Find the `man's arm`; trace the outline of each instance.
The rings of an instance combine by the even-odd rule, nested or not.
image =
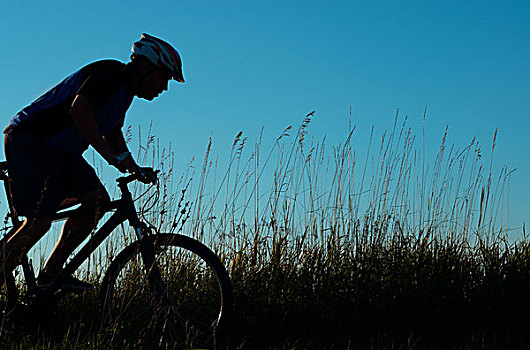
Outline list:
[[[126,143],[125,138],[120,127],[116,127],[110,131],[105,135],[104,134],[104,138],[107,143],[111,148],[113,150],[118,153],[129,152],[129,150]]]
[[[116,152],[112,149],[104,138],[99,129],[96,122],[92,106],[89,100],[81,95],[76,95],[71,107],[70,113],[71,113],[74,123],[83,137],[107,162],[111,163],[116,156]]]
[[[132,157],[130,152],[127,146],[121,127],[116,127],[107,133],[104,138],[107,143],[111,148],[114,151],[119,155],[126,153],[128,153],[128,157],[125,158],[122,163],[122,167],[127,171],[132,172],[138,169],[139,167],[136,163]]]
[[[81,95],[77,95],[74,100],[70,111],[74,122],[77,128],[85,140],[110,164],[114,165],[122,172],[131,172],[136,171],[139,167],[133,159],[128,150],[121,128],[116,128],[112,130],[103,137],[97,125],[91,103],[89,100]],[[127,153],[129,154],[120,159],[115,158]]]

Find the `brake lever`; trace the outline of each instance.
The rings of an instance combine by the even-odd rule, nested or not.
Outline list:
[[[157,184],[158,176],[157,176],[160,171],[161,170],[153,170],[152,168],[148,167],[138,167],[137,171],[138,173],[138,180],[142,182],[143,183],[148,184],[152,183],[153,184]]]

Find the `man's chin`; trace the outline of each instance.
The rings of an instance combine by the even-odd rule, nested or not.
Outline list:
[[[152,96],[154,95],[147,96],[139,94],[138,93],[137,97],[150,101],[151,101],[156,97],[158,96]]]

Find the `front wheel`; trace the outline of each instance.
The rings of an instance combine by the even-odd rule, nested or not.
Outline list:
[[[232,286],[227,272],[220,260],[208,247],[193,239],[179,234],[157,234],[146,238],[143,242],[139,241],[133,243],[120,252],[112,262],[103,280],[101,294],[105,323],[105,327],[112,333],[113,341],[121,344],[135,340],[133,345],[142,344],[147,347],[155,346],[165,348],[199,347],[213,345],[226,324],[231,314],[233,299]],[[145,267],[144,260],[146,246],[152,247],[155,254],[154,263]]]

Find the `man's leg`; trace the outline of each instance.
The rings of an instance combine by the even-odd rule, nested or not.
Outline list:
[[[14,235],[9,239],[1,250],[2,255],[0,259],[2,267],[2,273],[10,273],[16,266],[22,255],[26,253],[44,236],[51,226],[51,218],[26,218],[22,225]]]
[[[68,258],[73,252],[88,236],[96,226],[98,221],[104,214],[104,209],[110,200],[105,190],[101,190],[88,193],[79,199],[82,208],[86,209],[86,214],[68,218],[63,227],[61,235],[40,274],[39,278],[50,278],[59,274]]]

